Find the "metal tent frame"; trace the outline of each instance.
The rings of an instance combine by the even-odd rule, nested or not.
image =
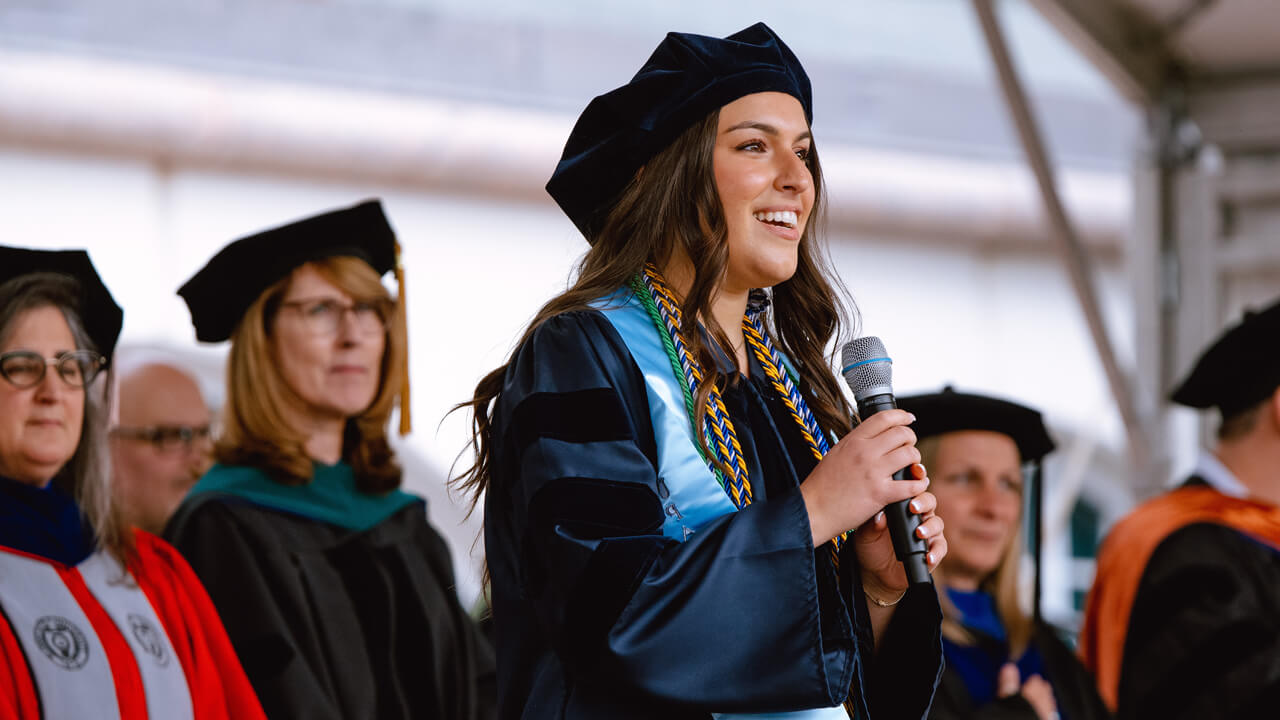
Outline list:
[[[1131,489],[1139,500],[1158,491],[1209,436],[1204,419],[1172,408],[1166,400],[1170,387],[1188,370],[1205,344],[1246,307],[1270,301],[1280,292],[1280,69],[1280,44],[1273,41],[1280,22],[1280,4],[1235,0],[1032,0],[1038,9],[1147,117],[1147,141],[1134,167],[1135,213],[1125,252],[1135,312],[1135,362],[1124,368],[1102,322],[1087,255],[1061,202],[1035,116],[1018,79],[992,0],[972,0],[999,76],[1001,87],[1028,162],[1037,180],[1051,236],[1072,281],[1125,429],[1133,465]]]

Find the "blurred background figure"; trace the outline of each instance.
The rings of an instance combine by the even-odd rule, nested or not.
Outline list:
[[[211,414],[196,382],[190,374],[172,365],[155,362],[130,365],[126,362],[118,362],[117,423],[111,432],[113,490],[127,522],[155,534],[161,533],[167,521],[188,491],[211,464]]]
[[[932,720],[972,719],[1079,720],[1110,717],[1088,673],[1053,628],[1026,610],[1020,600],[1025,543],[1022,528],[1028,483],[1036,481],[1037,472],[1024,473],[1026,467],[1037,469],[1054,447],[1039,413],[1022,405],[984,395],[960,393],[946,387],[943,392],[899,398],[899,406],[915,414],[918,445],[938,503],[937,514],[945,521],[950,550],[934,575],[944,611],[943,634],[946,669],[929,716]]]
[[[110,379],[107,367],[121,327],[122,313],[83,251],[44,252],[0,246],[0,704],[0,718],[19,720],[119,717],[230,720],[263,718],[262,711],[207,595],[179,553],[154,535],[128,527],[110,493],[106,440]]]
[[[1247,312],[1243,320],[1223,333],[1203,354],[1191,372],[1171,396],[1174,402],[1196,409],[1218,408],[1221,418],[1215,451],[1202,453],[1191,477],[1181,487],[1145,503],[1115,526],[1100,549],[1096,582],[1090,594],[1081,642],[1082,655],[1119,718],[1242,718],[1275,716],[1280,705],[1280,360],[1280,301],[1259,312]]]
[[[206,585],[269,717],[327,720],[392,720],[414,718],[485,720],[494,716],[494,660],[491,648],[459,603],[447,544],[428,520],[425,501],[401,489],[405,474],[389,441],[389,420],[407,395],[407,339],[403,307],[382,283],[382,276],[397,268],[397,241],[378,201],[371,201],[307,218],[236,240],[219,252],[178,291],[188,304],[198,340],[231,343],[226,406],[215,451],[217,462],[194,487],[165,530]],[[409,430],[402,410],[401,432]]]

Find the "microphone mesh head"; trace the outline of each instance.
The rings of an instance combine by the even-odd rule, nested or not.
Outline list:
[[[842,349],[842,373],[852,390],[856,399],[860,401],[867,396],[891,391],[892,381],[892,362],[881,340],[874,336],[864,336],[853,340],[845,344]]]

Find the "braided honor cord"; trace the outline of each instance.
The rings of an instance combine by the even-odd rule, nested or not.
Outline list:
[[[649,264],[632,281],[631,288],[657,327],[674,373],[684,381],[681,385],[689,419],[696,432],[695,399],[703,376],[698,362],[690,357],[680,329],[682,317],[679,301],[653,265]],[[743,319],[744,334],[763,370],[799,428],[814,458],[820,460],[829,450],[828,441],[770,339],[762,320],[763,304],[749,308]],[[716,459],[706,457],[702,447],[698,450],[739,510],[752,501],[751,485],[732,421],[724,405],[719,388],[712,386],[701,432]],[[843,535],[833,540],[833,555],[844,539]]]
[[[678,301],[652,265],[647,265],[643,273],[633,280],[633,290],[658,328],[665,349],[675,374],[684,381],[681,385],[690,422],[696,433],[694,400],[703,376],[696,360],[690,357],[679,328],[682,316]],[[739,510],[752,501],[751,487],[732,421],[725,407],[718,387],[712,386],[707,403],[707,411],[703,425],[703,436],[719,463],[705,456],[700,445],[699,452]]]
[[[816,420],[783,364],[781,356],[771,342],[761,320],[763,305],[755,308],[749,308],[743,324],[744,333],[748,343],[752,348],[767,377],[787,407],[794,421],[798,424],[814,458],[820,460],[829,450],[828,442]]]
[[[789,367],[784,364],[781,355],[773,345],[762,319],[765,303],[749,303],[743,324],[744,335],[771,384],[778,393],[801,432],[814,458],[820,461],[830,449],[827,437],[822,430],[804,398],[797,388]],[[837,570],[839,566],[838,550],[849,535],[848,531],[831,540],[832,558]]]

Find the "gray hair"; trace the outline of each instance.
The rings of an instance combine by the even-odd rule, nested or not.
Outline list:
[[[94,530],[99,547],[107,549],[124,564],[132,553],[133,542],[112,497],[110,458],[108,435],[111,379],[109,370],[103,372],[89,385],[84,388],[85,404],[78,445],[72,457],[56,474],[52,482],[73,496]],[[0,346],[7,342],[17,319],[27,311],[51,306],[59,310],[65,319],[78,349],[98,351],[79,313],[79,295],[77,282],[68,276],[52,273],[31,273],[0,283]]]

